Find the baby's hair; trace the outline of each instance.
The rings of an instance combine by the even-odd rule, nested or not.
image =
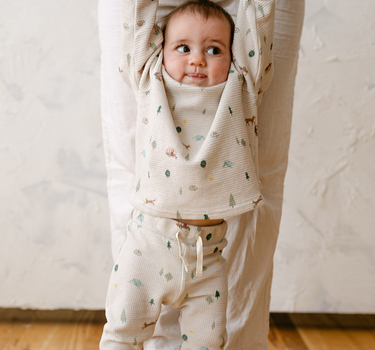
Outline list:
[[[228,20],[231,28],[231,36],[230,47],[232,46],[234,33],[235,29],[235,25],[233,20],[231,16],[225,9],[213,2],[209,0],[187,0],[168,14],[160,19],[159,24],[165,34],[166,29],[171,18],[176,15],[184,13],[198,14],[202,16],[206,20],[210,17],[215,17]]]

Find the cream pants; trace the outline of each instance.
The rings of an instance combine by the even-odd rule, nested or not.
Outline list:
[[[163,304],[172,306],[179,311],[179,321],[181,329],[182,350],[208,349],[213,350],[223,349],[227,340],[226,323],[226,313],[228,292],[226,262],[221,254],[227,243],[225,236],[227,229],[227,223],[209,227],[184,226],[172,219],[150,216],[134,210],[132,219],[128,224],[127,238],[113,269],[108,288],[106,307],[107,324],[105,326],[100,346],[100,350],[142,350],[144,341],[151,338]]]

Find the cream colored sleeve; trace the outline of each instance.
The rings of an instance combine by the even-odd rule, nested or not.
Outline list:
[[[138,91],[142,76],[146,66],[152,56],[161,51],[163,40],[163,34],[159,27],[155,24],[156,14],[158,6],[158,0],[120,0],[121,39],[121,54],[119,70],[124,81],[131,86],[134,92]]]
[[[246,82],[246,89],[253,92],[258,95],[258,106],[273,77],[273,52],[274,32],[275,0],[240,0],[237,17],[233,46],[233,53],[234,59],[242,72]]]

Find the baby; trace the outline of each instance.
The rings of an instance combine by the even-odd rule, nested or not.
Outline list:
[[[272,59],[274,0],[240,0],[236,28],[230,15],[218,5],[207,0],[193,0],[180,5],[166,17],[161,28],[155,24],[157,0],[121,0],[122,32],[122,57],[119,70],[125,80],[133,89],[138,101],[135,184],[131,202],[135,208],[128,226],[127,238],[112,273],[108,290],[106,309],[107,320],[100,345],[101,349],[142,349],[144,342],[152,336],[162,305],[171,305],[180,311],[182,350],[223,349],[227,341],[226,322],[227,293],[226,262],[221,254],[227,243],[225,238],[227,223],[222,218],[244,213],[263,203],[258,175],[258,154],[257,131],[258,107],[273,75]]]

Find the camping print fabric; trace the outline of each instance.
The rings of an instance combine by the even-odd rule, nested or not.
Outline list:
[[[143,342],[151,337],[161,309],[161,303],[172,305],[181,311],[180,320],[181,334],[185,349],[198,348],[219,349],[226,335],[227,280],[226,273],[226,262],[224,258],[217,260],[217,249],[222,250],[228,244],[225,238],[227,222],[213,227],[200,227],[179,223],[172,219],[149,216],[135,209],[129,224],[128,236],[114,267],[109,285],[106,308],[107,324],[105,325],[100,350],[108,350],[113,348],[111,341],[114,337],[112,331],[116,333],[116,339],[121,339],[123,349],[142,349]],[[204,241],[203,276],[197,277],[195,271],[197,260],[196,241],[200,235]],[[176,230],[180,230],[179,240],[182,246],[183,255],[192,272],[185,272],[184,263],[179,254]],[[143,223],[138,229],[141,217]]]
[[[172,79],[164,69],[162,48],[163,34],[153,20],[157,7],[157,2],[146,0],[121,0],[121,23],[126,23],[122,27],[122,58],[120,64],[120,73],[126,82],[131,85],[138,99],[138,110],[136,140],[136,169],[134,189],[130,202],[133,206],[149,214],[166,217],[176,217],[177,208],[181,217],[185,219],[217,219],[241,214],[263,204],[258,176],[258,107],[273,77],[273,48],[274,0],[240,0],[233,45],[233,61],[230,68],[227,81],[217,85],[203,88],[182,84]],[[135,12],[140,18],[131,18]],[[138,5],[142,10],[134,9]]]

